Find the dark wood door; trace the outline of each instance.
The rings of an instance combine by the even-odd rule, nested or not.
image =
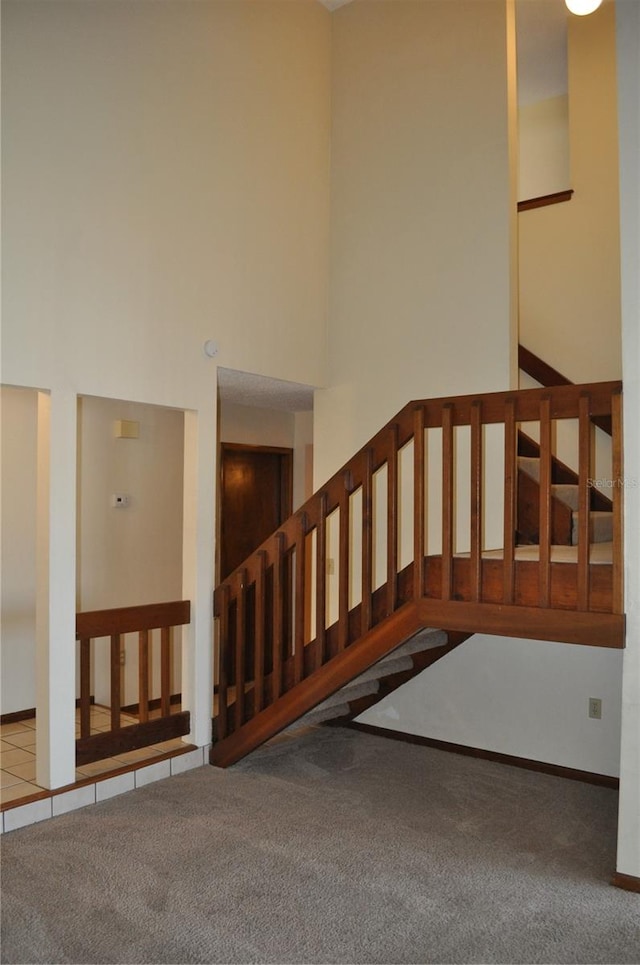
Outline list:
[[[251,554],[291,513],[292,495],[292,472],[293,450],[221,444],[221,552],[220,556],[221,580],[225,578]]]

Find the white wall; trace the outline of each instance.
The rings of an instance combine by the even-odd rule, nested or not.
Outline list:
[[[507,33],[505,5],[497,0],[415,2],[350,3],[333,13],[331,276],[328,389],[315,394],[315,480],[320,484],[410,399],[509,387],[510,334],[509,222],[510,204],[507,96]]]
[[[182,585],[183,413],[177,410],[86,396],[79,400],[79,431],[78,609],[89,610],[170,601],[180,599]],[[115,423],[122,419],[138,422],[138,439],[116,438]],[[111,498],[117,492],[130,497],[130,506],[122,509],[112,507]]]
[[[327,262],[330,14],[317,2],[193,2],[136,3],[14,2],[3,3],[4,270],[3,380],[47,387],[63,379],[81,393],[196,408],[200,393],[215,390],[215,366],[201,353],[204,339],[215,336],[221,346],[217,364],[309,384],[324,382]]]
[[[37,449],[37,392],[3,386],[0,393],[2,427],[1,450],[1,485],[2,489],[1,526],[2,554],[1,583],[2,602],[1,615],[1,713],[6,714],[34,707],[36,702],[35,683],[36,639],[35,615],[36,597],[36,471]]]
[[[640,428],[638,420],[640,409],[640,290],[638,267],[640,260],[640,6],[635,2],[618,3],[618,60],[620,155],[622,286],[624,409],[624,474],[628,484],[625,489],[625,604],[627,619],[626,649],[624,655],[622,714],[621,773],[617,870],[640,879],[640,545],[638,539],[640,528]]]
[[[617,776],[619,764],[621,672],[621,651],[477,634],[440,661],[357,718],[362,722],[431,738],[597,773]],[[593,720],[588,717],[588,697],[602,698],[602,720]]]
[[[562,186],[575,189],[571,201],[522,212],[518,215],[520,279],[520,342],[576,383],[621,378],[619,222],[615,36],[615,4],[609,0],[589,17],[568,17],[570,183]]]
[[[569,135],[569,110],[568,95],[563,94],[519,107],[518,116],[519,170],[517,200],[525,200],[565,190],[571,187]]]

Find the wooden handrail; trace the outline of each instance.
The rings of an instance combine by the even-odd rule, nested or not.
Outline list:
[[[583,510],[589,486],[590,451],[585,436],[585,420],[616,415],[618,436],[621,382],[605,382],[422,400],[409,403],[214,591],[215,614],[219,619],[217,739],[228,737],[286,693],[325,670],[325,665],[376,630],[379,625],[409,603],[420,603],[425,613],[452,613],[452,626],[487,607],[494,616],[500,609],[583,611],[570,642],[590,642],[587,616],[599,613],[598,631],[621,603],[612,590],[612,567],[590,565],[587,522],[579,524],[583,544],[575,565],[554,563],[552,548],[551,498],[554,422],[565,419],[578,419],[582,427],[579,474],[580,504]],[[540,546],[537,562],[523,563],[515,555],[517,426],[522,422],[540,422],[541,432]],[[504,485],[498,487],[504,505],[502,558],[485,557],[485,505],[489,498],[487,467],[499,456],[488,444],[487,426],[504,426]],[[468,527],[464,531],[458,519],[461,464],[469,486]],[[621,512],[618,497],[613,560],[621,558]],[[429,495],[433,487],[441,491],[442,509],[437,519],[432,518]],[[316,539],[315,587],[309,590],[310,545]],[[406,565],[407,537],[402,531],[409,515],[412,521],[411,563]],[[401,450],[412,445],[412,483],[406,478],[408,462]],[[386,496],[373,477],[386,471]],[[329,559],[337,570],[335,583],[327,574]],[[463,464],[458,459],[462,444],[469,448]],[[361,511],[354,506],[356,494],[361,500]],[[440,550],[428,549],[435,539]],[[330,516],[335,520],[329,539]],[[568,620],[560,621],[567,634]]]
[[[573,193],[573,189],[567,189],[562,191],[523,200],[517,203],[517,208],[518,212],[522,212],[528,210],[551,205],[571,200]]]
[[[185,625],[190,622],[190,601],[181,601],[81,612],[76,614],[76,639],[101,637],[166,627]]]
[[[573,385],[574,383],[520,343],[518,349],[518,362],[519,368],[542,385],[548,387],[563,385]],[[611,415],[595,415],[590,418],[593,423],[609,435],[612,435],[611,422]]]

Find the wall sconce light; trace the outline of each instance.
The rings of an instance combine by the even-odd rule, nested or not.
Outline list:
[[[595,12],[601,4],[603,0],[565,0],[565,3],[569,11],[574,14],[580,16],[584,16]]]

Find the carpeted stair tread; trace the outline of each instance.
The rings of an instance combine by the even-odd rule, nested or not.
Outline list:
[[[322,722],[348,713],[348,702],[357,698],[374,694],[379,690],[379,679],[374,679],[360,683],[352,681],[326,699],[287,727],[285,731],[290,732],[299,727]]]
[[[613,513],[605,511],[590,511],[590,543],[607,543],[613,541]],[[579,537],[579,512],[573,512],[572,535],[572,544],[577,546]]]
[[[446,632],[432,628],[425,628],[414,635],[381,660],[287,727],[284,731],[290,733],[301,727],[348,715],[350,712],[349,703],[355,699],[377,693],[380,688],[380,680],[390,674],[412,669],[413,665],[410,655],[444,645],[449,641]]]
[[[407,670],[411,670],[413,666],[413,662],[410,655],[403,655],[397,656],[394,652],[371,667],[353,680],[352,684],[363,683],[370,680],[378,680],[388,675]]]
[[[419,631],[394,650],[384,660],[389,660],[400,656],[409,655],[421,652],[428,649],[432,649],[446,644],[448,640],[447,633],[442,630],[431,628],[426,628]],[[385,663],[381,660],[379,666]]]
[[[553,497],[554,496],[574,511],[577,511],[579,507],[579,488],[577,484],[553,484],[551,488]]]
[[[330,706],[326,707],[322,704],[313,709],[294,722],[284,729],[283,733],[287,733],[291,734],[299,729],[318,724],[339,717],[347,716],[350,712],[350,708],[348,703],[334,703]]]
[[[517,461],[518,463],[518,469],[524,472],[536,481],[539,482],[540,476],[540,459],[535,457],[527,457],[519,456]]]

